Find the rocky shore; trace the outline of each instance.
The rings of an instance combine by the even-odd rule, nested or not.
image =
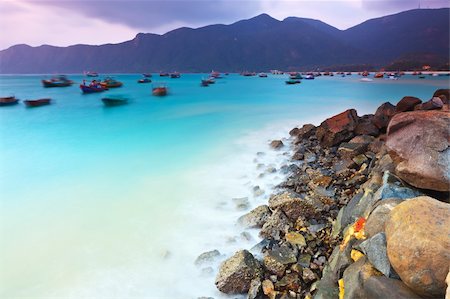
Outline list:
[[[259,228],[262,241],[250,249],[239,251],[221,263],[215,286],[222,292],[229,294],[247,294],[248,299],[263,298],[444,298],[449,281],[450,251],[450,206],[449,202],[450,180],[450,135],[449,89],[440,89],[426,102],[414,97],[404,97],[395,105],[388,102],[381,105],[373,115],[358,116],[353,108],[323,121],[318,127],[308,124],[290,131],[292,146],[292,163],[284,168],[290,173],[265,205],[257,207],[237,220],[243,228]],[[220,257],[219,252],[213,251],[201,254],[199,261]],[[273,140],[270,145],[275,151],[286,147],[281,140]]]

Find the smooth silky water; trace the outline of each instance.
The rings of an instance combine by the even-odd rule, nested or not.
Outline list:
[[[200,296],[222,297],[213,285],[219,261],[239,248],[250,248],[259,241],[255,230],[244,236],[243,229],[236,225],[236,219],[252,207],[265,202],[271,190],[284,176],[279,173],[264,173],[271,165],[278,169],[290,158],[286,150],[274,151],[267,146],[271,139],[284,138],[293,126],[311,122],[318,125],[323,119],[349,108],[356,108],[359,114],[372,113],[384,101],[395,103],[407,94],[428,100],[437,88],[449,88],[449,77],[431,77],[421,80],[408,75],[397,81],[377,79],[372,82],[359,82],[359,76],[337,77],[320,77],[313,80],[305,80],[299,85],[284,85],[285,76],[271,75],[267,78],[246,77],[230,74],[209,87],[200,87],[201,74],[185,74],[179,79],[163,78],[170,90],[167,97],[151,96],[151,84],[138,84],[139,75],[115,75],[125,86],[98,94],[82,95],[77,83],[67,88],[42,88],[40,81],[45,75],[0,75],[0,96],[14,95],[21,100],[46,97],[52,97],[52,105],[35,108],[25,108],[22,102],[14,106],[0,108],[0,251],[0,298],[196,298]],[[217,248],[224,256],[211,264],[193,265],[199,253]],[[101,98],[120,94],[130,98],[129,104],[116,107],[104,107]],[[250,207],[245,210],[237,210],[231,198],[249,197]],[[253,186],[259,186],[266,192],[261,196],[253,196]],[[79,83],[84,77],[71,74],[71,79]],[[153,76],[153,81],[161,81],[161,77]]]

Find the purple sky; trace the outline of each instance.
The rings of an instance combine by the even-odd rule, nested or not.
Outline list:
[[[266,13],[280,20],[290,16],[307,17],[321,20],[340,29],[345,29],[358,24],[368,19],[419,7],[419,0],[244,0],[131,0],[126,1],[84,0],[0,0],[0,10],[2,14],[0,21],[0,49],[4,49],[12,45],[24,43],[34,46],[45,44],[64,46],[80,43],[89,44],[115,43],[131,39],[139,32],[163,33],[182,26],[195,27],[218,23],[228,24],[243,19],[250,18],[261,13]],[[438,8],[450,6],[450,0],[420,0],[421,8]]]

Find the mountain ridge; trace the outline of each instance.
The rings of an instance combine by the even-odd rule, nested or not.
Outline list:
[[[93,69],[100,72],[135,72],[162,71],[202,72],[218,69],[229,71],[281,69],[322,69],[332,65],[372,65],[380,67],[390,64],[403,57],[435,57],[441,63],[448,63],[449,43],[449,8],[441,9],[416,9],[369,20],[345,30],[341,30],[319,20],[295,17],[289,17],[280,21],[267,14],[263,14],[227,25],[215,24],[197,28],[181,27],[161,35],[152,33],[138,33],[133,39],[115,44],[91,45],[80,44],[63,47],[45,45],[34,47],[23,44],[13,46],[0,52],[0,73],[33,73],[80,72]]]

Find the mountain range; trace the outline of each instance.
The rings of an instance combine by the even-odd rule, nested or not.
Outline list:
[[[47,45],[33,47],[22,44],[0,51],[0,73],[79,73],[90,69],[101,73],[178,71],[183,72],[208,72],[212,69],[231,72],[246,70],[253,71],[262,71],[271,69],[294,70],[318,70],[378,68],[411,63],[419,65],[424,64],[448,68],[449,58],[449,7],[440,9],[417,9],[369,20],[345,30],[340,30],[321,21],[305,18],[289,17],[281,21],[264,14],[228,25],[217,24],[195,29],[183,27],[161,35],[156,34],[140,33],[132,40],[117,44],[108,44],[96,46],[88,45],[76,45],[65,47],[58,47]]]

